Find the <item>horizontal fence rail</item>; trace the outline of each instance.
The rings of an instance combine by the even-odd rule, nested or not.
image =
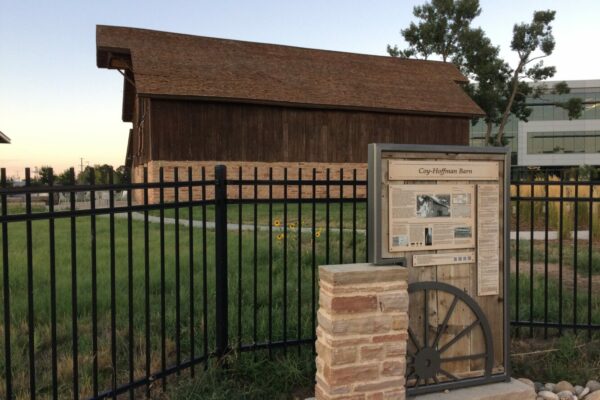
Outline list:
[[[42,184],[26,170],[24,187],[10,187],[4,169],[0,180],[2,265],[2,323],[0,334],[4,355],[0,357],[0,398],[138,398],[163,390],[179,375],[193,376],[231,352],[261,357],[314,350],[317,306],[317,267],[324,264],[364,262],[367,256],[366,171],[341,169],[229,168],[219,166],[215,169],[161,167],[151,181],[145,168],[134,183],[117,182],[111,173],[104,182],[96,182],[93,168],[86,183],[77,183],[74,169],[57,185],[53,174]],[[546,336],[581,331],[590,335],[600,328],[600,297],[595,295],[600,278],[600,253],[596,246],[600,237],[600,182],[576,176],[558,178],[549,172],[521,174],[511,183],[511,285],[510,308],[514,333]]]

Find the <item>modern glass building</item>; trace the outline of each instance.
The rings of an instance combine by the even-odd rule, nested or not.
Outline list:
[[[550,166],[554,167],[588,165],[600,166],[600,80],[567,81],[571,91],[566,95],[558,95],[548,94],[539,99],[530,99],[529,106],[533,109],[528,122],[519,121],[512,116],[505,127],[505,136],[512,150],[512,159],[513,165],[529,166]],[[558,102],[563,102],[572,97],[582,98],[584,105],[584,111],[579,119],[569,120],[567,111],[554,105]],[[471,128],[471,146],[484,146],[486,124],[481,120]],[[548,87],[552,87],[555,82],[547,82]]]

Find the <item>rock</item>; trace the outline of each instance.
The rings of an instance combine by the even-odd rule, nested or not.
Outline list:
[[[535,389],[535,385],[534,382],[529,379],[525,378],[520,378],[517,380]]]
[[[542,390],[544,390],[544,385],[542,383],[538,382],[534,382],[535,388],[536,393]]]
[[[590,393],[590,389],[586,387],[584,387],[578,395],[579,398],[582,399],[588,394]]]
[[[600,391],[596,391],[588,394],[584,399],[587,400],[600,400]]]
[[[600,390],[600,382],[599,382],[595,380],[591,380],[586,383],[586,387],[589,388],[590,392],[594,392]]]
[[[559,400],[559,398],[556,394],[552,392],[547,390],[543,390],[538,393],[538,397],[539,397],[544,400]]]
[[[600,391],[596,390],[596,391],[591,393],[584,397],[582,397],[586,400],[600,400]]]
[[[572,384],[567,381],[560,381],[555,385],[554,389],[554,393],[560,393],[558,392],[568,391],[572,394],[574,394],[575,390]]]
[[[583,387],[579,385],[576,385],[574,386],[575,394],[578,395],[582,392],[583,388]]]
[[[553,383],[546,383],[544,386],[544,390],[554,392],[555,384]]]
[[[564,390],[557,393],[558,399],[563,400],[572,400],[573,396],[573,394],[572,392],[568,390]]]

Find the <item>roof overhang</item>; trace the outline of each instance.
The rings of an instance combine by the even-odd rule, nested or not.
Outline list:
[[[390,57],[367,55],[186,35],[132,28],[104,26],[98,25],[96,39],[98,68],[119,69],[124,74],[123,107],[122,121],[132,122],[136,96],[152,98],[166,98],[204,101],[250,103],[289,107],[320,108],[405,114],[441,115],[472,118],[485,115],[461,87],[467,80],[453,65],[435,61],[403,60]]]
[[[10,144],[11,143],[11,139],[7,136],[1,132],[0,133],[0,143]]]

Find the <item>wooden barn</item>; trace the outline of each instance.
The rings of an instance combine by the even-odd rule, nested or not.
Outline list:
[[[358,167],[363,178],[367,160],[367,144],[373,142],[469,145],[469,120],[483,113],[460,86],[467,81],[452,64],[433,61],[412,60],[187,35],[124,27],[97,26],[97,65],[101,68],[121,70],[124,77],[122,120],[132,123],[126,157],[127,164],[133,167],[133,180],[140,181],[144,165],[148,168],[150,180],[156,180],[159,166],[166,167],[165,178],[170,179],[173,167],[206,166],[211,173],[213,164],[223,163],[232,168],[242,166],[245,174],[252,172],[257,165],[263,177],[268,167],[317,168],[319,172],[332,167],[332,178],[341,166],[346,172]]]

